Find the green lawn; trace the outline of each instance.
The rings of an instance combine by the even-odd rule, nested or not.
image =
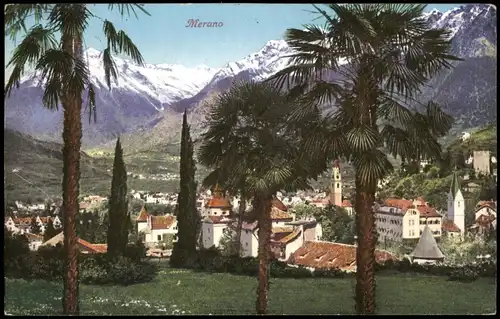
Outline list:
[[[101,315],[206,314],[254,314],[255,294],[257,282],[255,278],[225,274],[208,274],[167,268],[162,270],[154,282],[126,287],[114,286],[103,287],[82,285],[80,289],[81,315]],[[496,308],[496,279],[483,278],[473,283],[448,282],[445,277],[437,277],[398,274],[377,276],[377,302],[379,314],[477,314],[494,313]],[[354,310],[354,279],[271,279],[270,314],[352,314]],[[58,314],[61,308],[61,294],[62,284],[50,283],[41,280],[31,281],[6,279],[5,310],[10,315],[51,315]]]

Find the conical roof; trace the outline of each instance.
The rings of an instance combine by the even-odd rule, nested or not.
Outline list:
[[[456,171],[454,171],[452,181],[450,188],[450,192],[453,199],[454,199],[456,195],[460,189],[460,185]]]
[[[422,259],[442,259],[445,257],[442,253],[437,244],[435,239],[432,234],[430,228],[426,225],[421,236],[417,245],[411,255],[415,258]]]

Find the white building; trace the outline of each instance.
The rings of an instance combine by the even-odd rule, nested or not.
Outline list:
[[[174,243],[177,239],[177,234],[178,230],[176,217],[170,214],[162,216],[153,216],[148,213],[146,208],[144,206],[136,220],[137,226],[137,231],[145,234],[145,244],[148,246],[153,246],[163,241],[169,235],[174,235]]]
[[[31,227],[32,221],[32,217],[20,218],[13,218],[9,217],[5,219],[5,225],[8,230],[12,232],[21,234],[28,233],[32,233]],[[52,220],[53,225],[55,229],[62,228],[62,223],[58,216],[52,217],[42,217],[36,216],[36,221],[40,229],[41,234],[43,234],[50,220]]]
[[[496,220],[497,216],[496,207],[496,202],[479,202],[477,206],[476,205],[475,216],[475,221],[479,220],[483,215],[485,218],[490,220],[490,224],[495,230],[497,224]]]
[[[441,215],[437,213],[435,209],[429,206],[421,197],[415,200],[393,199],[389,199],[385,201],[385,206],[378,207],[375,214],[376,226],[380,242],[400,242],[407,239],[418,239],[423,232],[424,228],[428,226],[431,232],[434,237],[440,237],[442,233],[442,219]]]
[[[207,216],[202,222],[202,239],[204,248],[209,248],[214,246],[219,247],[222,238],[224,234],[224,230],[228,228],[228,226],[234,221],[226,216]]]
[[[296,250],[303,245],[305,241],[316,241],[321,237],[318,233],[318,223],[314,220],[308,220],[294,221],[292,215],[278,208],[280,201],[276,199],[273,204],[271,215],[272,224],[271,247],[274,255],[281,260],[286,260]],[[258,221],[251,222],[243,222],[242,232],[241,237],[242,257],[258,257]]]
[[[460,230],[463,237],[465,230],[465,203],[464,198],[460,189],[460,184],[456,172],[454,172],[450,190],[448,194],[448,210],[447,217],[455,223]]]

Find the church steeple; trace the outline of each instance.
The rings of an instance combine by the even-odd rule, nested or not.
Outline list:
[[[460,189],[459,177],[455,170],[452,177],[452,181],[450,186],[450,190],[448,194],[448,208],[447,217],[455,223],[461,231],[463,235],[465,231],[465,200],[462,193]]]
[[[342,206],[342,183],[340,167],[340,162],[339,160],[335,160],[333,164],[332,175],[332,180],[330,188],[330,194],[329,198],[330,204],[337,206]]]

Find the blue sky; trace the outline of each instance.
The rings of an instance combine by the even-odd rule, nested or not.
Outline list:
[[[268,40],[277,39],[282,39],[286,29],[292,27],[301,28],[302,24],[315,23],[323,23],[322,19],[313,21],[318,14],[310,13],[314,8],[309,4],[192,4],[150,4],[145,6],[151,16],[139,14],[139,20],[133,16],[127,19],[122,19],[118,12],[109,12],[106,5],[94,5],[90,8],[98,16],[114,22],[116,27],[125,30],[141,51],[146,61],[155,64],[160,63],[181,64],[191,68],[201,64],[213,67],[221,67],[229,61],[236,61],[261,48]],[[85,46],[102,50],[104,46],[102,30],[102,22],[94,18],[87,29]],[[223,26],[219,28],[186,28],[189,19],[197,19],[204,22],[222,22]],[[442,12],[461,5],[458,4],[428,4],[426,11],[436,8]],[[9,57],[14,46],[12,42],[6,39],[5,54]]]

